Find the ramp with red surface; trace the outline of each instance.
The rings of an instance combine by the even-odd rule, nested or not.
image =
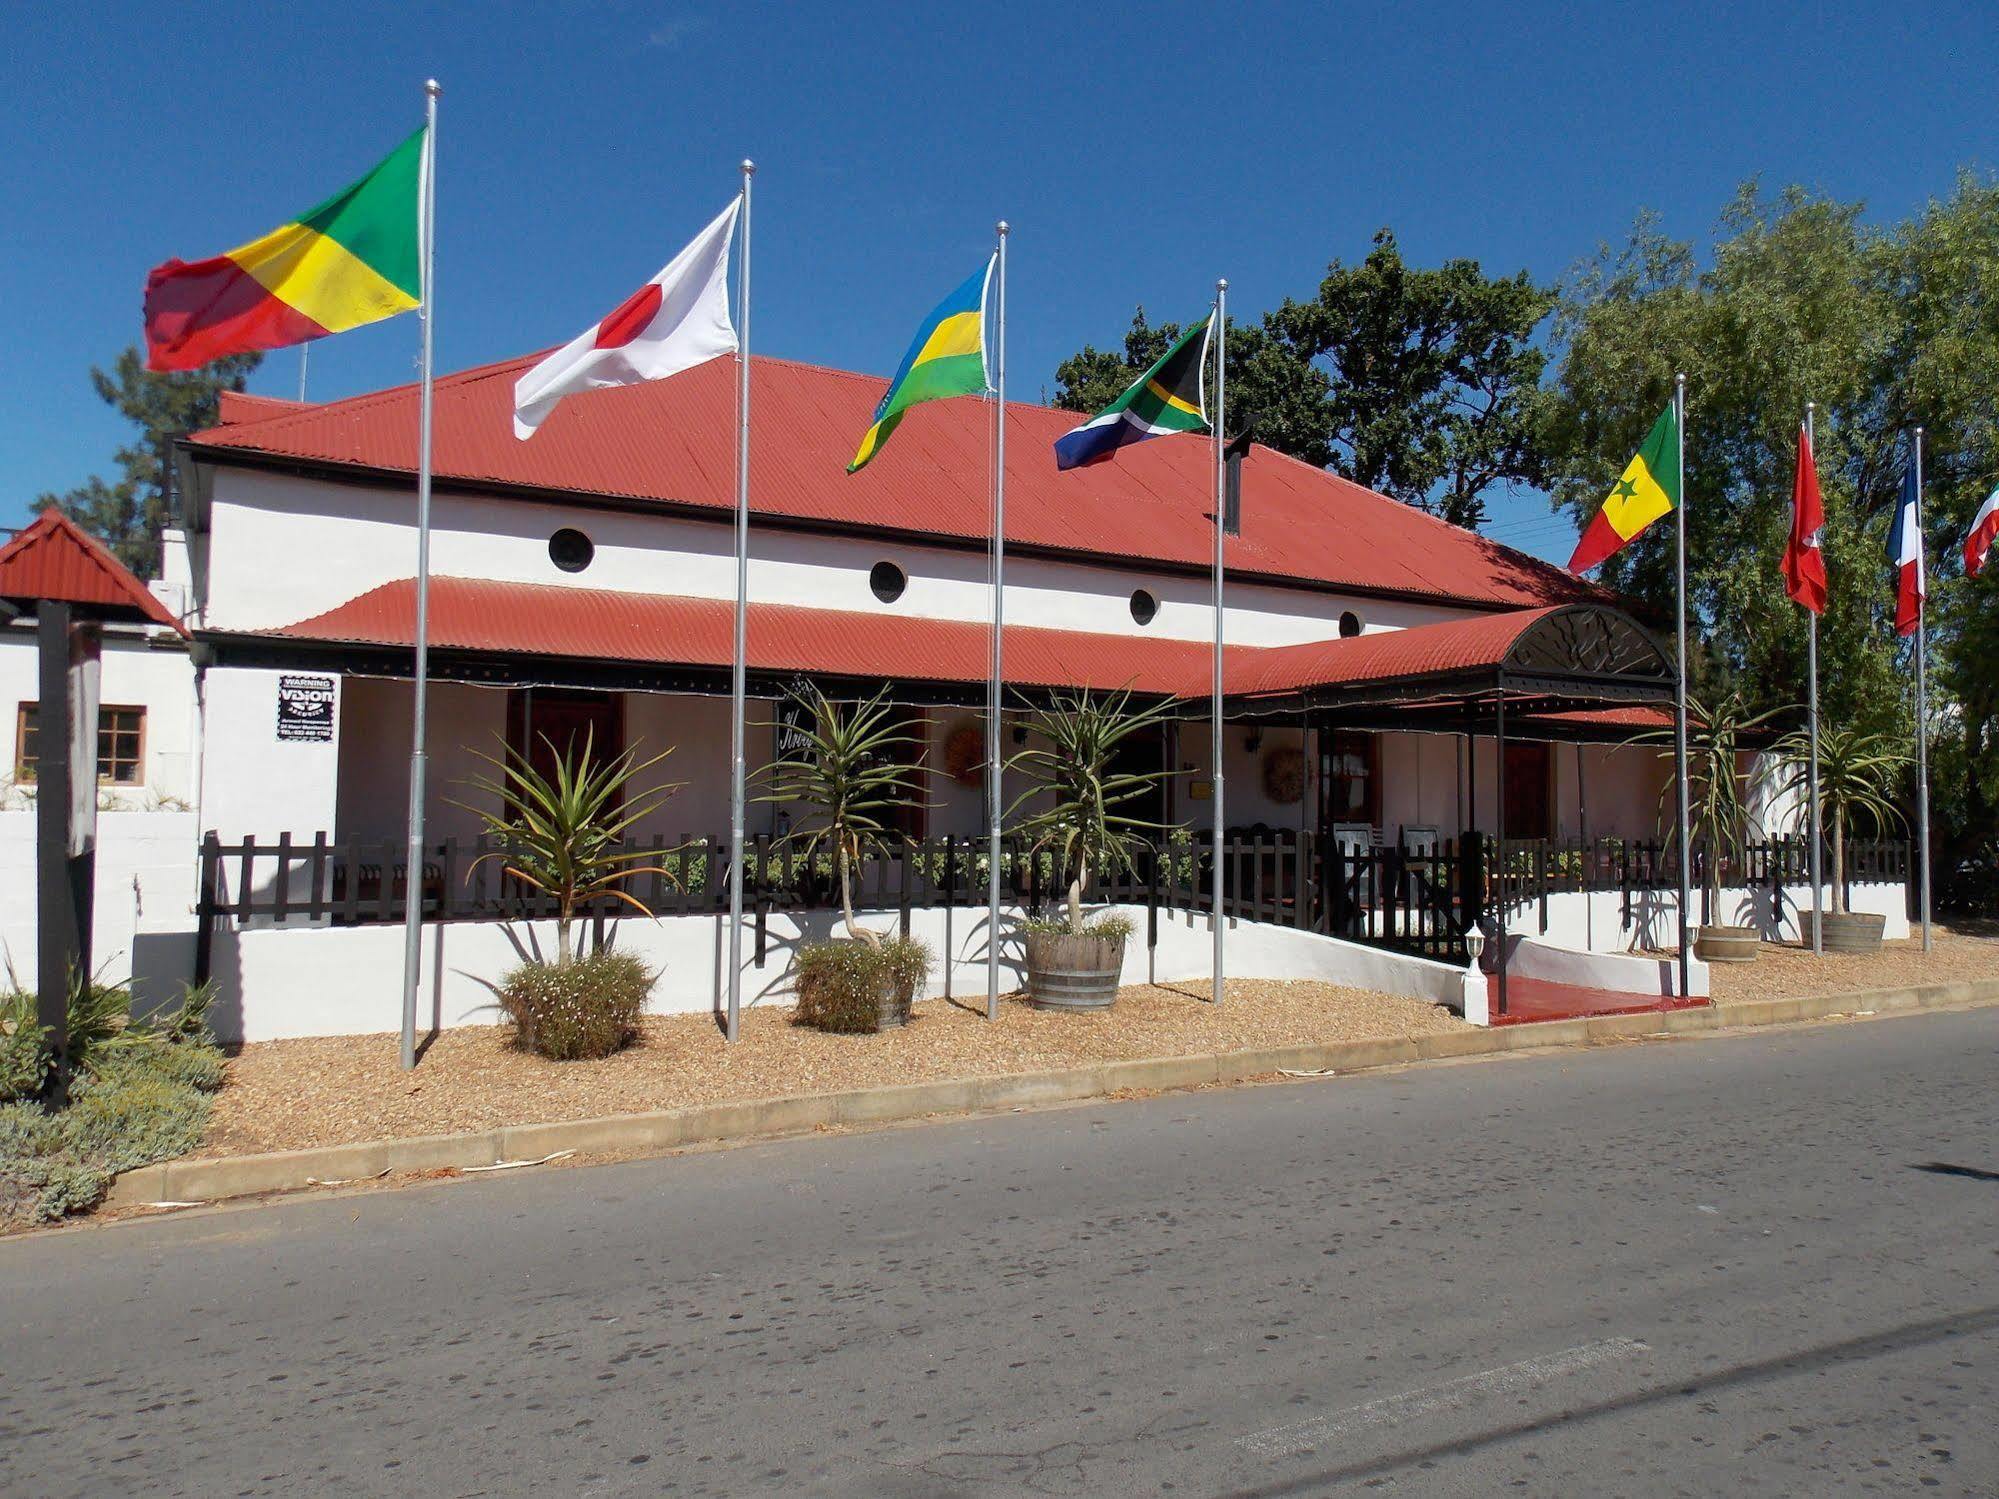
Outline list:
[[[1701,1007],[1710,1002],[1704,997],[1685,998],[1634,993],[1572,985],[1514,974],[1508,975],[1505,1014],[1499,1012],[1500,994],[1498,974],[1486,975],[1489,1010],[1493,1024],[1513,1024],[1619,1014],[1652,1012]]]

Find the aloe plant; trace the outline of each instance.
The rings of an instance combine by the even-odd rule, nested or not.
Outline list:
[[[666,868],[643,863],[649,852],[622,847],[623,836],[658,810],[683,784],[666,782],[631,794],[631,783],[666,759],[671,749],[640,761],[636,747],[605,760],[594,753],[593,737],[587,730],[582,745],[559,749],[545,735],[541,738],[555,760],[552,775],[539,771],[525,752],[503,743],[501,755],[471,751],[494,769],[468,778],[466,785],[491,799],[486,805],[454,802],[477,815],[500,847],[475,859],[466,876],[488,859],[499,860],[507,873],[556,901],[558,963],[567,964],[573,958],[572,927],[579,908],[606,896],[651,917],[652,911],[624,886],[646,873],[673,878]]]
[[[854,866],[870,853],[885,848],[891,840],[890,818],[899,807],[920,804],[922,795],[915,768],[900,762],[918,739],[899,724],[884,687],[862,702],[844,706],[831,700],[815,683],[789,692],[802,711],[801,743],[795,752],[764,767],[757,773],[765,785],[758,801],[802,804],[807,814],[783,840],[802,847],[808,859],[830,850],[838,884],[845,926],[850,937],[879,949],[881,935],[857,925],[852,887]]]
[[[1687,701],[1687,760],[1689,836],[1707,855],[1703,889],[1705,907],[1710,913],[1719,906],[1723,864],[1730,858],[1741,859],[1747,810],[1741,757],[1747,747],[1742,741],[1792,709],[1777,707],[1753,714],[1740,694],[1731,690],[1708,705],[1689,694]],[[1661,794],[1659,818],[1666,843],[1677,844],[1677,788],[1670,781]],[[1673,728],[1661,728],[1638,735],[1631,742],[1672,747],[1676,738]]]
[[[1008,764],[1024,773],[1031,784],[1015,802],[1014,811],[1043,795],[1049,800],[1020,824],[1039,849],[1052,849],[1058,857],[1067,889],[1068,929],[1073,936],[1083,934],[1082,893],[1096,874],[1119,872],[1132,866],[1135,853],[1161,825],[1132,815],[1131,804],[1162,782],[1168,771],[1112,771],[1115,752],[1121,741],[1164,720],[1172,705],[1166,702],[1132,709],[1128,689],[1097,697],[1086,689],[1078,694],[1055,694],[1048,707],[1034,714],[1029,727],[1046,743],[1023,748]]]
[[[1911,756],[1885,734],[1850,726],[1820,727],[1818,777],[1821,824],[1830,836],[1832,895],[1835,913],[1847,914],[1844,872],[1845,835],[1848,828],[1863,818],[1879,832],[1905,821],[1890,797],[1890,788],[1910,762]],[[1775,747],[1787,774],[1780,791],[1810,796],[1810,741],[1808,731],[1800,728],[1786,735]],[[1796,815],[1801,822],[1809,817],[1808,799]]]

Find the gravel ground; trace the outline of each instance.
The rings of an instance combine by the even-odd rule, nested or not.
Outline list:
[[[666,1109],[680,1106],[960,1077],[996,1075],[1102,1062],[1321,1042],[1412,1036],[1466,1028],[1454,1014],[1424,1002],[1317,983],[1233,980],[1219,1013],[1205,1002],[1206,983],[1124,989],[1114,1011],[1097,1015],[1047,1014],[1009,998],[996,1025],[984,1022],[982,1012],[939,1000],[920,1003],[908,1028],[875,1036],[833,1035],[793,1026],[787,1009],[752,1009],[744,1014],[740,1044],[728,1048],[709,1015],[652,1017],[637,1045],[603,1061],[555,1063],[513,1049],[503,1027],[460,1027],[438,1037],[413,1074],[400,1071],[394,1035],[301,1039],[248,1045],[231,1062],[201,1154],[240,1154]]]
[[[1814,957],[1808,950],[1788,945],[1765,944],[1754,964],[1714,964],[1710,968],[1713,997],[1722,1002],[1837,993],[1960,980],[1999,978],[1999,923],[1985,922],[1950,927],[1934,926],[1931,953],[1922,953],[1920,939],[1885,942],[1880,954],[1861,957]]]

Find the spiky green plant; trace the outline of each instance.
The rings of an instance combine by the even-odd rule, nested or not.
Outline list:
[[[1846,830],[1864,820],[1880,834],[1892,825],[1905,825],[1902,814],[1891,798],[1891,789],[1912,758],[1888,735],[1852,726],[1821,726],[1819,738],[1819,797],[1822,826],[1830,837],[1832,895],[1835,913],[1847,914],[1844,872]],[[1795,816],[1800,823],[1809,819],[1810,741],[1808,729],[1799,728],[1789,733],[1775,746],[1786,776],[1780,791],[1799,794],[1803,799]]]
[[[862,702],[844,706],[831,700],[815,683],[789,690],[803,714],[797,729],[802,741],[794,752],[759,769],[760,802],[798,803],[807,813],[784,837],[811,858],[829,850],[834,866],[846,929],[851,937],[878,949],[880,935],[857,926],[852,887],[854,866],[869,853],[885,848],[891,841],[890,819],[897,808],[922,804],[916,769],[902,762],[918,739],[899,724],[884,687]]]
[[[471,752],[494,769],[468,778],[466,786],[491,800],[482,804],[454,803],[477,815],[500,847],[475,859],[466,876],[488,859],[498,860],[507,873],[556,900],[558,962],[567,964],[573,956],[572,929],[578,909],[606,896],[650,917],[651,910],[624,886],[646,873],[674,878],[666,868],[644,863],[650,853],[621,846],[624,835],[649,817],[684,783],[662,783],[632,794],[632,782],[667,758],[671,749],[640,761],[636,746],[608,759],[596,757],[588,730],[582,744],[559,749],[543,735],[555,762],[552,776],[537,769],[525,752],[503,743],[501,755]]]
[[[1048,707],[1034,713],[1029,726],[1045,743],[1030,743],[1008,762],[1031,783],[1014,804],[1013,812],[1041,797],[1048,799],[1019,824],[1038,849],[1049,848],[1057,856],[1067,888],[1068,927],[1071,935],[1083,934],[1082,893],[1096,874],[1113,874],[1132,867],[1136,851],[1163,825],[1133,815],[1131,804],[1159,785],[1168,771],[1113,771],[1114,754],[1122,741],[1161,722],[1170,712],[1170,701],[1133,709],[1128,688],[1098,697],[1087,690],[1074,694],[1054,694]]]
[[[1742,857],[1747,816],[1746,781],[1742,758],[1748,747],[1743,741],[1794,709],[1779,706],[1753,714],[1741,694],[1730,690],[1710,705],[1689,694],[1687,701],[1687,771],[1689,798],[1689,833],[1695,847],[1707,854],[1703,890],[1707,911],[1719,907],[1723,864]],[[1665,843],[1678,844],[1677,787],[1671,782],[1661,791],[1659,821]],[[1674,746],[1676,730],[1664,727],[1635,736],[1631,743]]]

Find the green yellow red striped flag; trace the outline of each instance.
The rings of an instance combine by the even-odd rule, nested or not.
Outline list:
[[[1602,563],[1679,504],[1681,493],[1678,417],[1675,407],[1670,404],[1655,422],[1636,455],[1630,462],[1579,541],[1567,566],[1577,574]]]
[[[225,355],[294,345],[411,310],[421,303],[419,208],[422,175],[426,168],[426,130],[421,127],[363,178],[294,220],[225,254],[191,263],[171,259],[150,272],[145,294],[145,329],[150,370],[191,370]]]

